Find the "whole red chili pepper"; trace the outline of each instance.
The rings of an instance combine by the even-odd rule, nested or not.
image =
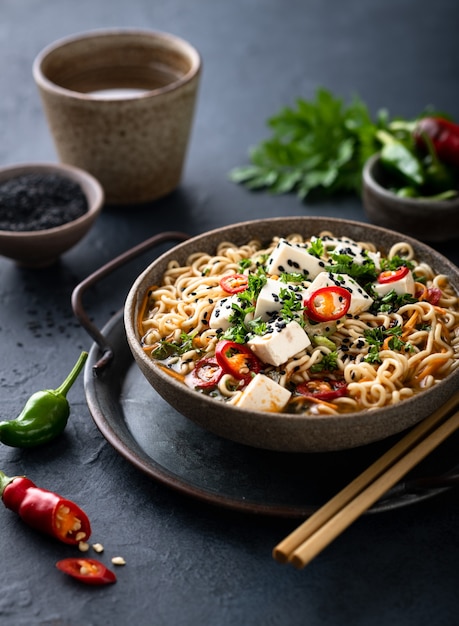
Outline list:
[[[38,487],[30,480],[24,476],[9,477],[0,471],[0,495],[6,508],[16,512],[22,519],[26,523],[37,530],[50,535],[67,544],[77,544],[82,541],[87,541],[91,533],[89,518],[79,506],[55,493]]]
[[[426,117],[420,119],[416,124],[414,132],[414,138],[418,147],[425,150],[427,149],[426,137],[430,139],[432,143],[439,160],[444,163],[457,167],[459,167],[459,125],[440,117]]]

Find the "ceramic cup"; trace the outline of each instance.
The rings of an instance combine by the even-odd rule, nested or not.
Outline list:
[[[87,170],[102,183],[107,204],[130,204],[155,200],[173,191],[180,182],[192,125],[201,69],[200,54],[187,42],[170,34],[143,30],[111,29],[90,32],[65,38],[50,45],[39,53],[33,63],[33,74],[60,161]]]

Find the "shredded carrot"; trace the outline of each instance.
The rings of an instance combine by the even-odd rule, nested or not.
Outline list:
[[[390,348],[389,343],[391,339],[391,337],[386,337],[383,342],[382,346],[382,350],[389,350]]]
[[[443,356],[439,356],[431,360],[426,366],[416,377],[416,379],[418,382],[427,377],[428,375],[432,375],[442,367],[449,358],[449,355],[445,355]],[[444,348],[441,352],[445,352]]]
[[[403,327],[402,339],[406,339],[407,336],[413,331],[415,327],[418,322],[418,318],[419,316],[418,311],[414,311],[410,318],[406,322]]]
[[[164,372],[168,374],[172,377],[181,382],[184,382],[185,378],[185,376],[176,372],[173,370],[164,366],[160,365],[159,366]]]
[[[140,337],[144,336],[143,335],[143,321],[145,313],[146,308],[150,297],[151,291],[157,288],[156,286],[150,286],[146,291],[142,302],[139,311],[137,318],[137,329]]]
[[[309,400],[318,404],[322,404],[332,409],[336,410],[339,408],[336,404],[322,400],[318,398],[314,398],[313,396],[306,396],[306,398],[309,402]]]
[[[420,300],[424,300],[426,299],[428,294],[428,290],[426,286],[424,284],[417,282],[415,282],[416,294],[418,294],[418,289],[420,292],[420,296],[416,295],[419,301]]]
[[[142,348],[145,353],[147,353],[151,352],[158,347],[158,344],[156,342],[155,344],[147,345],[143,345]]]

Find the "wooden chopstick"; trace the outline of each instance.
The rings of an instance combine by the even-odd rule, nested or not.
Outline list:
[[[291,562],[296,568],[302,568],[395,484],[418,463],[459,427],[459,411],[453,414],[447,421],[443,420],[459,405],[459,393],[456,393],[448,402],[419,424],[368,468],[276,546],[273,550],[273,558],[282,563]]]

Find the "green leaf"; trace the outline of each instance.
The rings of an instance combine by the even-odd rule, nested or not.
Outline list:
[[[229,176],[230,180],[237,183],[243,183],[257,176],[259,172],[259,168],[254,166],[245,166],[237,167],[231,170]]]

